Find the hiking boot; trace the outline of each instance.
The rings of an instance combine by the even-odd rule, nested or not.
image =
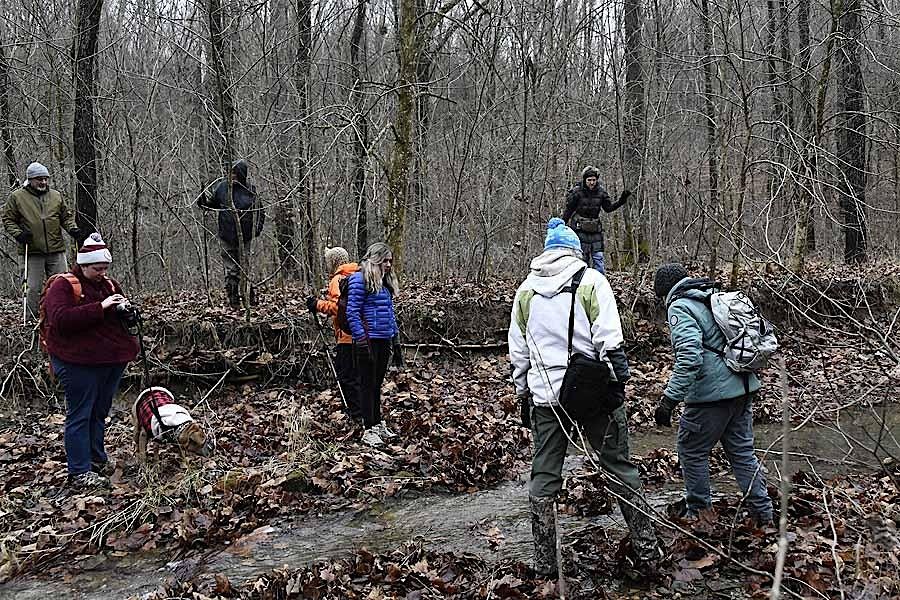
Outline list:
[[[362,442],[367,445],[372,446],[380,446],[384,444],[384,443],[380,436],[376,432],[373,427],[364,432],[362,438]]]
[[[532,517],[532,533],[534,541],[534,570],[538,576],[549,579],[557,577],[558,573],[556,546],[556,512],[555,497],[539,497],[529,496],[531,517]]]
[[[115,471],[115,464],[111,461],[105,462],[91,462],[91,471],[97,474],[107,478],[113,475]]]
[[[659,564],[662,557],[662,551],[657,548],[654,557],[650,558],[641,558],[636,556],[634,552],[630,552],[626,555],[622,565],[622,573],[625,578],[633,582],[642,584],[650,582],[659,578],[660,571]]]
[[[386,427],[386,425],[382,422],[373,428],[380,437],[384,439],[390,439],[396,437],[396,434]]]
[[[111,488],[109,479],[92,471],[87,472],[69,476],[69,485],[81,491],[92,489],[103,488]]]
[[[751,523],[755,528],[760,529],[765,529],[774,528],[775,526],[772,515],[754,515],[756,514],[750,516]]]

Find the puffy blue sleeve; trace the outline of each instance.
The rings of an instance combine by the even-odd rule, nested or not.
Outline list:
[[[350,276],[348,286],[347,316],[347,320],[351,330],[351,334],[354,341],[359,341],[367,338],[362,319],[362,310],[365,299],[366,293],[365,285],[363,279],[362,274],[357,272]]]

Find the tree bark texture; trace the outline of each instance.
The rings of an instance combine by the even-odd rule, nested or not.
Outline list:
[[[18,182],[18,173],[15,161],[12,138],[10,128],[10,113],[9,92],[11,84],[9,58],[4,44],[0,44],[0,142],[2,142],[4,159],[6,163],[8,180],[10,188],[14,188]]]
[[[393,129],[394,139],[388,174],[388,202],[385,223],[386,241],[392,250],[394,261],[398,268],[402,268],[405,233],[406,212],[408,207],[409,187],[409,177],[412,149],[412,136],[415,106],[416,59],[417,51],[416,26],[416,0],[400,0],[398,46],[398,76],[396,84],[397,102],[396,116]]]
[[[865,110],[865,89],[861,65],[862,55],[860,44],[862,0],[847,0],[840,18],[842,45],[838,54],[840,63],[840,76],[838,97],[840,118],[837,135],[837,156],[841,177],[838,183],[845,238],[844,259],[847,263],[863,262],[867,260],[867,240],[868,236],[864,206],[866,195],[866,172],[867,122]]]
[[[703,49],[703,117],[706,127],[707,150],[708,154],[707,165],[707,178],[709,190],[708,203],[706,209],[714,215],[720,214],[719,199],[719,166],[718,159],[719,145],[718,118],[714,100],[713,83],[715,63],[713,48],[712,24],[710,18],[708,0],[700,0],[700,5]],[[711,278],[715,277],[718,259],[719,234],[713,222],[711,234],[712,238],[708,266],[708,271]]]
[[[297,129],[296,154],[299,188],[299,202],[302,224],[301,240],[310,283],[320,279],[320,260],[317,254],[316,231],[312,202],[312,176],[309,169],[308,159],[310,148],[309,97],[311,65],[311,0],[296,0],[297,35],[297,50],[294,73],[294,79],[297,92],[297,118],[300,124]]]
[[[73,41],[74,83],[74,116],[72,137],[74,152],[74,164],[76,179],[76,206],[78,226],[84,236],[97,230],[97,158],[95,132],[94,100],[96,84],[96,74],[95,70],[102,6],[102,0],[78,0],[76,11],[76,29]]]
[[[350,46],[351,76],[353,80],[351,96],[354,118],[354,126],[351,130],[351,145],[353,149],[351,184],[352,196],[355,200],[356,214],[355,224],[357,257],[363,257],[368,246],[368,207],[366,185],[366,168],[368,157],[369,133],[369,120],[366,110],[364,95],[363,75],[367,60],[367,44],[365,36],[365,30],[367,19],[367,0],[357,0]]]
[[[624,179],[626,188],[634,191],[630,205],[635,207],[638,221],[636,227],[629,215],[629,210],[624,211],[626,222],[626,235],[625,248],[636,262],[647,262],[649,258],[649,241],[647,235],[647,213],[645,205],[643,162],[645,153],[645,84],[642,48],[642,38],[643,18],[641,0],[625,0],[624,11],[625,46],[625,63],[626,69],[624,110],[625,118]]]

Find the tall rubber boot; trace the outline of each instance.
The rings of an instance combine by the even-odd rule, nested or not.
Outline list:
[[[529,496],[532,521],[532,531],[534,542],[534,569],[537,574],[545,578],[555,578],[558,574],[556,543],[557,538],[556,529],[556,512],[555,497],[539,497]]]
[[[655,578],[658,574],[658,564],[662,554],[659,547],[654,526],[650,517],[646,513],[650,512],[651,508],[641,494],[634,494],[628,499],[635,507],[620,500],[619,505],[624,518],[629,527],[634,555],[627,562],[631,563],[626,566],[626,576],[635,580],[646,578]]]
[[[233,308],[240,308],[241,306],[239,283],[238,279],[231,277],[226,277],[225,284],[226,295],[229,306]]]

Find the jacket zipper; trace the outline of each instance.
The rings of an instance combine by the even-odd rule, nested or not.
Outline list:
[[[46,221],[45,206],[43,200],[40,196],[38,199],[41,209],[41,217],[44,236],[45,245],[44,252],[49,254],[49,243],[47,235]]]

